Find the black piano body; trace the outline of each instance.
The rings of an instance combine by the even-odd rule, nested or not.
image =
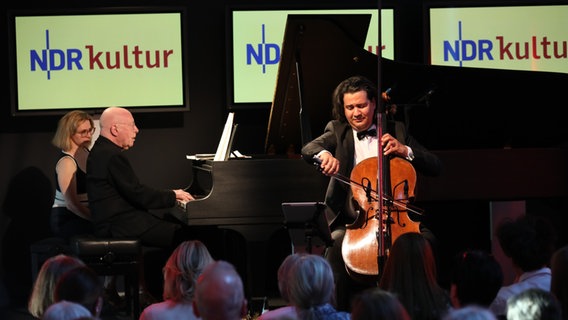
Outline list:
[[[227,241],[222,258],[231,261],[241,271],[249,297],[274,296],[278,295],[276,283],[276,272],[279,264],[284,257],[291,252],[291,248],[281,207],[282,202],[309,202],[323,200],[328,178],[321,174],[315,166],[309,166],[300,158],[272,158],[270,159],[235,159],[227,161],[192,160],[193,182],[188,190],[199,198],[187,203],[185,209],[177,208],[171,213],[178,219],[192,226],[216,226],[221,229],[234,231],[223,241]]]
[[[187,211],[177,211],[177,218],[191,225],[214,225],[235,230],[244,236],[247,249],[245,267],[249,296],[264,296],[272,294],[267,287],[267,281],[275,281],[275,267],[271,271],[262,257],[270,245],[266,243],[278,230],[282,230],[284,218],[279,204],[291,201],[323,201],[327,179],[301,159],[284,159],[287,154],[298,154],[302,145],[321,133],[331,117],[331,94],[337,83],[351,75],[360,74],[380,82],[380,89],[392,88],[391,98],[400,107],[397,117],[406,122],[412,134],[443,160],[445,169],[441,177],[431,178],[418,177],[416,197],[420,203],[471,200],[493,201],[568,196],[568,154],[567,150],[568,128],[557,113],[565,103],[565,91],[551,91],[553,87],[568,87],[568,74],[430,66],[381,59],[362,48],[370,16],[352,15],[289,15],[286,28],[278,77],[265,141],[266,155],[263,159],[231,160],[226,162],[194,161],[194,188],[200,189],[206,198],[188,203]]]

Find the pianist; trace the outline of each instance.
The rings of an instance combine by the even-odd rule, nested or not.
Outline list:
[[[177,200],[185,202],[192,200],[192,195],[182,189],[170,190],[163,190],[154,188],[141,184],[126,155],[126,150],[133,147],[136,136],[139,131],[130,112],[123,108],[111,107],[104,110],[100,118],[100,136],[94,144],[87,160],[87,188],[95,229],[95,234],[100,237],[125,238],[138,238],[146,246],[169,248],[173,249],[179,243],[191,237],[184,225],[159,218],[148,211],[151,209],[161,209],[174,207]]]
[[[333,108],[332,113],[335,119],[328,123],[323,134],[305,145],[302,149],[302,157],[307,161],[313,164],[315,157],[320,165],[322,173],[331,176],[338,174],[345,177],[349,177],[354,166],[364,159],[378,156],[378,140],[376,132],[367,135],[359,134],[371,129],[376,129],[377,103],[378,94],[375,85],[365,77],[355,76],[342,81],[335,89],[333,95]],[[373,283],[360,285],[347,274],[341,251],[341,247],[345,233],[345,225],[353,223],[357,217],[351,204],[351,191],[350,187],[340,183],[337,179],[330,179],[325,199],[326,205],[332,210],[334,217],[328,217],[334,245],[326,250],[326,256],[333,268],[336,282],[337,310],[350,311],[350,301],[353,296]],[[404,125],[400,122],[396,122],[394,133],[385,133],[380,140],[385,156],[390,155],[407,159],[417,170],[426,175],[438,175],[441,170],[441,163],[437,156],[431,153],[408,134]]]
[[[111,238],[138,238],[143,246],[155,248],[151,250],[145,250],[143,276],[140,284],[144,291],[145,304],[151,303],[162,294],[162,268],[168,256],[178,244],[185,240],[197,239],[205,243],[210,251],[214,251],[215,232],[203,228],[191,227],[176,220],[159,217],[150,212],[151,209],[166,209],[173,208],[178,200],[185,203],[194,199],[192,195],[182,189],[164,190],[154,188],[141,184],[126,155],[129,148],[133,147],[136,136],[139,131],[130,112],[123,108],[111,107],[104,110],[100,118],[100,135],[93,146],[87,160],[87,190],[96,237]]]

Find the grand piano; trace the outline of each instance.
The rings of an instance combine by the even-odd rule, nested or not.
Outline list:
[[[412,134],[443,160],[445,169],[441,177],[433,178],[418,177],[416,196],[422,203],[473,199],[492,200],[510,200],[537,197],[566,197],[568,193],[568,156],[566,150],[568,130],[556,112],[565,104],[565,93],[552,91],[552,87],[568,87],[568,76],[564,74],[433,66],[397,62],[382,58],[362,49],[371,16],[364,15],[288,15],[277,82],[266,135],[266,156],[255,159],[220,161],[193,160],[194,178],[191,192],[204,195],[173,215],[191,225],[214,225],[237,232],[243,238],[240,254],[245,258],[239,266],[244,274],[248,297],[276,295],[275,272],[283,256],[269,257],[276,250],[271,240],[286,237],[281,202],[323,201],[327,179],[297,156],[302,145],[321,133],[330,116],[331,92],[340,81],[352,75],[361,74],[381,83],[381,89],[392,88],[391,99],[400,106],[397,117],[406,122]]]

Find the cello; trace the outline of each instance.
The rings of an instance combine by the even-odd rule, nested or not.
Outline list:
[[[391,244],[403,233],[412,232],[419,232],[419,222],[413,221],[409,215],[409,211],[414,213],[421,214],[419,210],[412,207],[409,203],[414,197],[414,190],[416,183],[416,171],[409,161],[398,157],[383,156],[379,138],[379,148],[378,156],[365,159],[356,165],[351,172],[350,179],[351,190],[353,195],[352,200],[358,214],[356,219],[353,223],[346,226],[346,232],[342,245],[342,254],[348,274],[355,280],[366,283],[372,281],[378,281]],[[377,136],[381,138],[383,129],[386,127],[384,119],[379,111]],[[388,160],[387,165],[383,165],[383,160]]]

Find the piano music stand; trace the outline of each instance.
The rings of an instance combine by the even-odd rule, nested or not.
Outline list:
[[[328,247],[332,245],[333,241],[329,227],[326,218],[325,213],[327,206],[321,202],[290,202],[281,204],[285,219],[285,226],[289,233],[292,242],[293,252],[306,252],[311,254],[314,246],[319,247]]]

